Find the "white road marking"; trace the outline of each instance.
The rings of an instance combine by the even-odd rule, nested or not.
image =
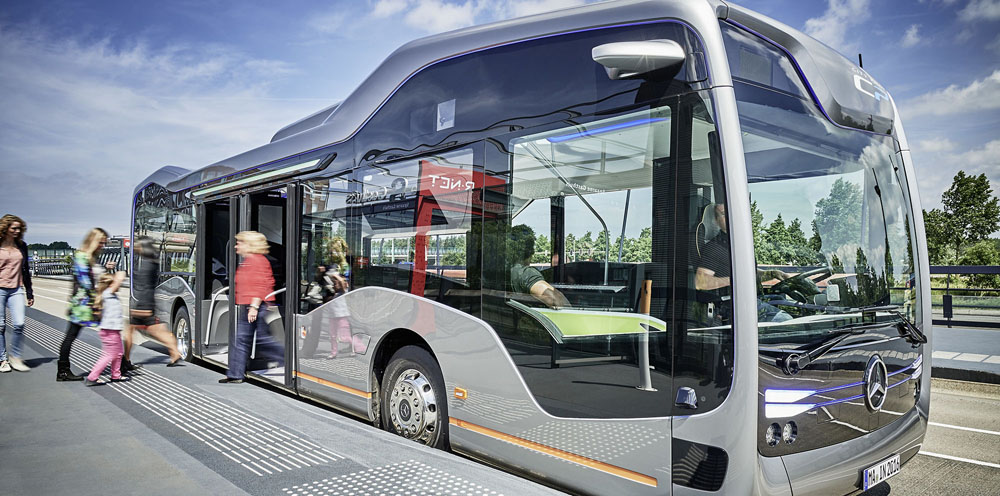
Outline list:
[[[919,454],[955,461],[1000,469],[1000,464],[986,462],[942,454],[924,451],[920,451]]]
[[[982,429],[960,426],[945,424],[934,422],[928,422],[929,425],[934,426],[954,429],[987,434],[996,435],[1000,436],[1000,432]]]
[[[938,351],[934,351],[932,354],[932,358],[941,359],[951,359],[958,355],[958,352]]]
[[[1000,356],[996,355],[992,355],[987,359],[982,362],[987,363],[1000,364]]]
[[[962,353],[954,358],[954,360],[966,361],[973,362],[980,362],[987,358],[989,355],[982,354],[966,353]]]

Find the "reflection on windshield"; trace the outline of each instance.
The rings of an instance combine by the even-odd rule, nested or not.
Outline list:
[[[910,235],[910,206],[903,169],[898,166],[895,143],[890,137],[839,129],[805,105],[790,105],[794,97],[740,83],[738,95],[751,196],[751,209],[758,274],[759,321],[780,324],[761,325],[761,329],[786,330],[808,322],[811,330],[817,322],[828,322],[826,329],[852,315],[859,317],[861,307],[898,305],[903,316],[913,321],[914,282],[913,241]]]

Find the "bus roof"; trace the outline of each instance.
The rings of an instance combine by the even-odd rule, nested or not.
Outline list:
[[[817,101],[832,120],[844,126],[888,132],[893,116],[887,93],[864,71],[829,47],[790,27],[749,10],[718,0],[689,1],[677,0],[625,0],[599,3],[472,27],[430,36],[406,43],[391,54],[344,100],[280,129],[269,143],[194,171],[167,183],[161,181],[176,173],[162,175],[155,173],[142,183],[135,192],[153,180],[171,191],[183,190],[217,178],[345,141],[357,133],[402,84],[422,68],[462,54],[520,41],[596,27],[672,18],[681,19],[698,30],[722,19],[727,19],[772,40],[791,53],[805,76]],[[731,85],[727,71],[716,70],[725,60],[709,60],[712,85]],[[870,98],[856,91],[857,77],[864,78],[875,96]],[[713,40],[706,40],[707,45],[717,45]]]

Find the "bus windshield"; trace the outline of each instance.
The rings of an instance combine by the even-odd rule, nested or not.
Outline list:
[[[915,320],[915,295],[914,241],[911,235],[911,206],[895,142],[891,137],[839,128],[809,109],[809,103],[794,96],[739,82],[738,99],[748,175],[758,280],[758,318],[764,344],[768,334],[795,331],[807,339],[815,339],[814,329],[823,332],[876,307],[892,316]],[[779,341],[789,342],[786,334]]]

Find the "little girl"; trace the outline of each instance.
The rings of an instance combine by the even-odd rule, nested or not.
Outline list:
[[[116,294],[126,275],[122,270],[113,275],[105,273],[99,277],[94,307],[102,309],[99,335],[102,342],[102,353],[84,382],[85,386],[94,386],[103,383],[98,380],[100,375],[107,366],[111,364],[111,382],[128,381],[129,377],[122,377],[120,369],[123,353],[121,334],[123,327],[123,315],[121,305]]]

